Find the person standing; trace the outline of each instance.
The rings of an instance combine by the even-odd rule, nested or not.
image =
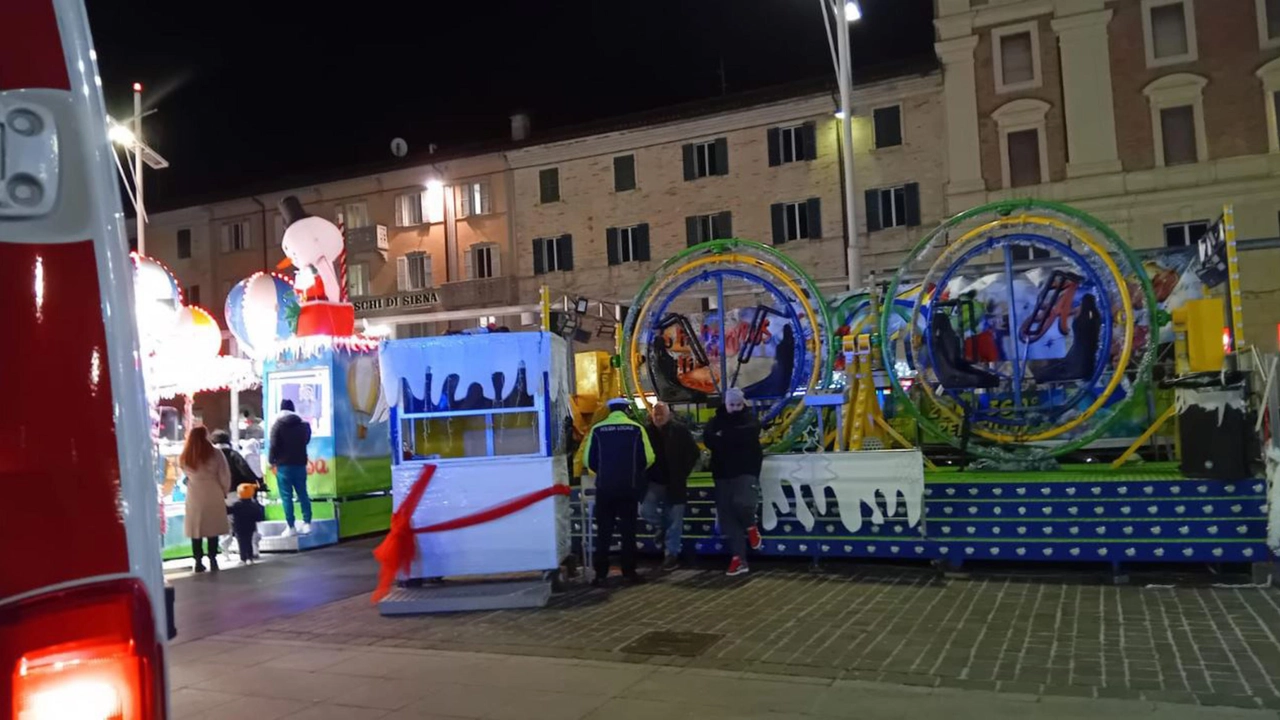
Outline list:
[[[636,570],[636,543],[637,505],[647,489],[646,470],[654,464],[655,455],[645,428],[626,414],[630,402],[624,398],[615,398],[608,401],[609,415],[592,427],[586,438],[583,454],[588,468],[596,475],[595,516],[596,527],[593,586],[602,587],[609,573],[609,548],[616,525],[621,537],[621,564],[623,577],[634,584],[644,582]]]
[[[763,453],[760,443],[760,425],[754,413],[747,407],[744,392],[736,387],[725,392],[724,402],[704,430],[704,442],[711,454],[711,467],[716,493],[717,517],[720,533],[733,554],[726,574],[732,576],[748,573],[747,548],[758,549],[763,545],[755,520],[759,494],[759,478],[763,461]]]
[[[312,509],[307,487],[307,447],[311,438],[311,425],[297,414],[292,400],[283,399],[280,406],[281,414],[274,422],[270,432],[269,463],[275,471],[287,526],[281,536],[290,538],[298,532],[309,533],[312,516]],[[295,491],[301,508],[303,523],[296,532],[293,499]]]
[[[194,561],[194,571],[200,573],[205,571],[204,559],[206,542],[210,569],[216,573],[219,569],[217,558],[219,537],[230,532],[225,498],[230,489],[231,473],[225,457],[210,443],[206,428],[197,425],[189,434],[179,460],[180,466],[187,479],[184,527],[186,536],[191,539]]]
[[[682,530],[687,494],[687,480],[700,458],[700,450],[689,429],[682,423],[672,417],[672,412],[667,404],[658,401],[651,410],[646,429],[656,459],[649,471],[647,493],[640,509],[641,517],[656,528],[656,541],[658,548],[664,552],[663,570],[671,570],[678,566],[682,552]]]

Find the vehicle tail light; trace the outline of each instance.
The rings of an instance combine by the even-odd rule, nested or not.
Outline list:
[[[6,609],[0,622],[0,682],[9,685],[0,697],[11,697],[11,716],[16,720],[162,720],[164,716],[163,687],[163,657],[149,600],[140,582],[131,579],[105,582],[47,594],[19,602],[13,611]]]

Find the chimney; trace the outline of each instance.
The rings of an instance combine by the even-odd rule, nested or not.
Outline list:
[[[513,141],[522,141],[528,138],[530,131],[530,120],[528,115],[524,113],[517,113],[510,116],[511,122],[511,135]]]

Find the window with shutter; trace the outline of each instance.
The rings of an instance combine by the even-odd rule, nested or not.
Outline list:
[[[1280,0],[1264,0],[1263,7],[1263,14],[1266,16],[1260,21],[1261,27],[1265,28],[1265,39],[1271,41],[1280,40]]]
[[[478,215],[485,215],[491,213],[489,184],[486,180],[462,184],[458,195],[459,219]]]
[[[866,202],[868,214],[868,230],[873,231],[882,229],[912,225],[913,213],[918,219],[918,207],[911,208],[912,199],[918,206],[918,190],[914,190],[915,184],[869,190],[866,194]]]
[[[811,237],[809,226],[808,202],[798,202],[782,203],[782,241],[787,242]]]
[[[559,183],[558,168],[547,168],[539,171],[540,198],[540,202],[544,204],[557,202],[561,200]]]
[[[633,190],[637,187],[635,167],[635,155],[624,155],[613,158],[615,188],[615,192],[623,192]]]
[[[698,178],[708,177],[717,173],[716,143],[713,141],[700,143],[694,145],[694,175]]]
[[[398,195],[395,199],[395,223],[397,227],[411,227],[423,224],[423,205],[422,192]]]
[[[1147,67],[1158,67],[1194,61],[1198,58],[1195,23],[1189,0],[1142,0],[1142,19],[1145,38],[1145,54]]]
[[[197,306],[201,303],[200,289],[199,285],[192,285],[187,287],[185,293],[185,303],[188,305]]]
[[[339,218],[344,224],[344,228],[351,229],[365,227],[370,225],[367,202],[358,202],[346,203],[340,206],[338,214]]]
[[[1187,31],[1186,20],[1182,4],[1178,2],[1150,8],[1150,18],[1153,40],[1153,54],[1156,59],[1164,59],[1186,55],[1188,51]]]
[[[397,291],[402,292],[409,290],[409,285],[408,258],[403,256],[396,259],[397,273]]]
[[[177,231],[177,257],[180,259],[189,259],[192,255],[192,248],[191,229],[184,228]]]
[[[398,281],[402,291],[413,291],[422,290],[433,286],[432,279],[432,268],[429,255],[421,252],[410,252],[398,259]]]
[[[1040,138],[1038,129],[1028,129],[1006,133],[1006,138],[1009,162],[1009,177],[1010,187],[1021,187],[1037,185],[1043,182],[1040,149]]]
[[[896,105],[887,107],[878,108],[873,111],[874,145],[878,149],[900,146],[902,145],[901,106]]]
[[[1003,84],[1007,86],[1029,83],[1035,80],[1032,50],[1032,36],[1030,32],[1022,32],[1014,34],[1005,35],[1000,38],[1001,50],[1001,64],[1000,69],[1002,76]]]
[[[362,297],[370,294],[370,272],[368,263],[353,263],[348,265],[348,294],[352,297]]]
[[[1160,117],[1165,166],[1168,166],[1198,162],[1194,106],[1187,105],[1160,109]]]
[[[498,265],[499,249],[494,243],[481,243],[471,247],[466,255],[468,265],[467,270],[469,279],[488,279],[498,277]]]
[[[1038,21],[1031,21],[994,28],[990,34],[993,54],[992,63],[994,79],[997,93],[1007,93],[1036,88],[1041,85],[1040,35],[1041,29]]]
[[[812,159],[808,156],[805,140],[807,128],[803,125],[778,128],[771,131],[776,134],[776,141],[778,162],[772,164],[783,164]]]

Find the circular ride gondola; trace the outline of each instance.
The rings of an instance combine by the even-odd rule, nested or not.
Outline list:
[[[897,402],[912,414],[929,435],[993,463],[1046,461],[1081,448],[1099,437],[1147,382],[1157,349],[1153,334],[1158,306],[1152,285],[1135,255],[1106,225],[1088,215],[1062,205],[1031,200],[988,204],[949,219],[913,248],[890,283],[886,297],[898,298],[900,289],[915,283],[920,291],[911,304],[904,342],[881,343],[883,363]],[[898,312],[880,313],[879,336],[893,337]],[[908,398],[902,379],[920,390]]]
[[[659,400],[675,405],[704,403],[734,386],[742,388],[766,425],[765,444],[771,444],[785,438],[805,412],[798,396],[824,388],[830,381],[834,358],[829,311],[815,284],[798,265],[769,246],[731,238],[696,245],[666,261],[638,292],[623,326],[621,355],[625,390],[646,407]]]

